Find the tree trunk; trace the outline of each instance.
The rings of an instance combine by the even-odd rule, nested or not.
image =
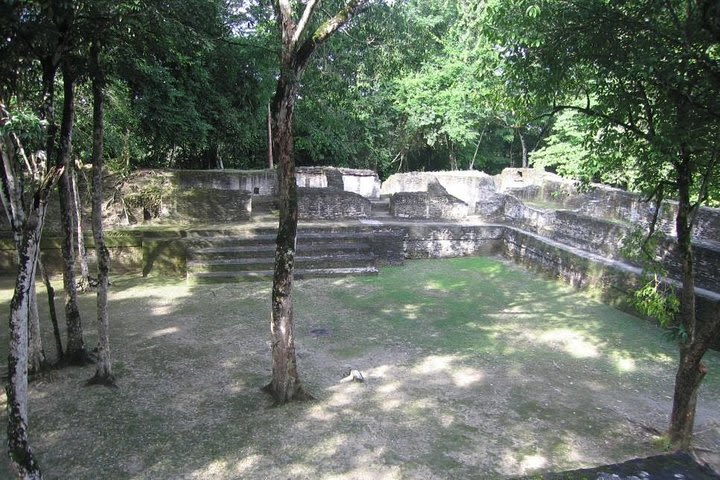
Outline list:
[[[682,264],[682,288],[680,300],[680,323],[687,335],[687,340],[680,345],[680,361],[676,376],[672,411],[669,431],[670,439],[675,448],[688,450],[691,442],[699,387],[708,370],[701,361],[707,347],[698,335],[696,321],[694,275],[692,238],[693,214],[690,198],[692,175],[690,154],[683,148],[676,170],[678,189],[678,207],[676,222],[677,245]]]
[[[300,40],[319,2],[313,0],[306,3],[303,13],[298,23],[293,19],[293,6],[289,0],[273,0],[273,6],[280,28],[282,48],[281,70],[272,104],[272,127],[273,149],[278,161],[278,185],[280,197],[280,215],[277,239],[271,305],[272,380],[264,389],[272,395],[277,403],[283,404],[289,401],[313,398],[303,390],[299,377],[294,342],[294,326],[292,292],[298,215],[293,140],[293,110],[304,68],[315,49],[340,28],[366,4],[366,0],[351,0],[333,17],[325,22],[302,42]]]
[[[50,318],[52,325],[56,348],[57,360],[57,364],[62,364],[64,360],[64,354],[55,305],[55,291],[52,285],[48,274],[42,261],[41,255],[38,255],[38,268],[46,288],[48,299],[48,305]]]
[[[19,250],[19,259],[15,290],[11,303],[10,316],[10,340],[8,360],[8,374],[9,380],[6,388],[8,420],[8,447],[11,464],[20,478],[27,479],[41,479],[42,475],[29,444],[28,433],[28,397],[27,393],[28,381],[27,375],[28,361],[28,317],[30,305],[30,294],[39,252],[39,247],[46,209],[47,195],[57,178],[56,172],[52,171],[43,181],[35,195],[33,207],[24,225],[21,246]]]
[[[272,120],[271,107],[268,103],[267,116],[268,142],[268,168],[270,169],[274,168],[273,140]]]
[[[456,155],[453,146],[452,142],[450,140],[448,135],[446,133],[446,143],[448,148],[449,154],[449,158],[450,168],[453,172],[459,169]]]
[[[26,220],[26,209],[23,203],[23,175],[17,173],[18,156],[22,150],[22,146],[17,136],[10,132],[3,135],[0,139],[0,151],[2,155],[0,167],[2,189],[1,194],[2,203],[13,235],[18,263],[23,237],[23,230]],[[28,296],[29,305],[27,310],[28,334],[28,368],[30,373],[37,373],[47,365],[40,332],[40,322],[38,310],[34,276],[31,280]],[[0,102],[0,125],[4,126],[9,118],[9,113],[6,109],[4,102]],[[29,174],[33,175],[37,172],[30,171]]]
[[[526,143],[525,137],[522,131],[522,129],[518,129],[518,136],[520,140],[521,144],[522,153],[522,168],[528,168],[529,164],[528,159],[528,149]]]
[[[47,121],[46,142],[46,171],[55,155],[55,147],[57,128],[55,121],[54,104],[55,80],[59,59],[58,55],[51,55],[43,58],[41,62],[43,73],[42,79],[43,91],[41,111],[41,118]],[[64,356],[58,323],[55,305],[55,291],[51,283],[47,272],[43,265],[42,260],[40,255],[38,255],[38,266],[47,292],[50,318],[53,326],[53,330],[55,338],[57,355],[57,363],[60,364],[64,361]]]
[[[66,352],[64,358],[67,363],[75,365],[87,364],[89,359],[84,344],[81,317],[77,302],[77,287],[74,268],[75,264],[73,242],[74,230],[72,210],[72,197],[71,176],[72,164],[71,157],[72,133],[74,118],[74,79],[66,64],[63,64],[63,84],[64,90],[63,115],[61,127],[60,150],[57,164],[65,169],[59,183],[60,208],[63,237],[61,248],[63,259],[63,283],[65,294],[65,313],[67,332]]]
[[[289,79],[281,77],[273,103],[274,133],[274,149],[277,155],[278,183],[280,198],[280,212],[279,227],[276,242],[275,267],[273,280],[271,319],[272,355],[272,381],[264,388],[272,395],[276,402],[282,404],[295,399],[301,400],[311,398],[303,389],[299,376],[294,343],[294,325],[292,291],[298,215],[292,128],[293,109],[298,86],[297,78],[292,72]]]
[[[92,179],[92,228],[96,252],[98,274],[97,297],[98,341],[98,352],[95,376],[87,383],[115,386],[115,381],[112,371],[111,364],[109,332],[108,293],[109,279],[110,255],[105,243],[102,216],[103,192],[102,185],[103,163],[103,152],[104,76],[99,63],[100,48],[97,39],[91,46],[91,65],[93,76],[92,84],[93,98],[93,136],[92,159],[93,164]]]
[[[31,279],[31,283],[29,292],[28,327],[29,354],[28,359],[28,374],[34,374],[40,372],[47,366],[46,356],[44,351],[40,326],[40,319],[37,302],[36,283],[35,274]]]
[[[689,450],[692,439],[697,401],[699,388],[708,370],[701,360],[707,348],[693,349],[681,345],[679,366],[676,374],[673,403],[669,433],[671,442],[674,448],[681,450]]]
[[[81,292],[87,291],[90,287],[88,262],[87,257],[87,252],[85,247],[82,220],[82,206],[79,191],[77,171],[73,167],[71,178],[70,176],[73,199],[73,219],[76,229],[77,251],[80,268],[80,278],[78,282],[78,287]]]

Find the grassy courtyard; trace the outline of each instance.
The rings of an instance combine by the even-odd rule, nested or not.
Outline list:
[[[120,277],[112,279],[111,313],[114,366],[120,388],[82,387],[93,367],[55,370],[34,381],[30,389],[31,440],[47,479],[242,478],[502,478],[549,470],[579,468],[659,453],[663,447],[650,430],[666,428],[670,410],[676,351],[655,325],[603,305],[588,295],[494,258],[410,261],[403,267],[384,268],[378,277],[306,280],[295,283],[296,336],[301,374],[315,401],[274,408],[260,389],[269,379],[269,285],[257,283],[190,286],[181,281]],[[699,398],[696,444],[711,458],[720,448],[720,354],[711,351],[705,359],[710,371]],[[88,346],[95,345],[94,294],[85,294],[81,303]],[[2,313],[6,319],[13,286],[10,278],[0,282]],[[366,383],[340,382],[350,368],[362,370]],[[0,358],[7,359],[7,327],[0,332]],[[0,457],[0,479],[8,476],[6,456]],[[52,339],[46,336],[46,352],[53,354]]]

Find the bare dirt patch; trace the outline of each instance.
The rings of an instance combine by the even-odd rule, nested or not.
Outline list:
[[[676,353],[656,326],[598,303],[589,296],[496,259],[470,258],[411,262],[402,267],[384,269],[378,277],[299,281],[295,295],[299,363],[304,381],[317,400],[275,408],[260,389],[269,379],[270,359],[268,343],[269,284],[189,286],[181,282],[126,277],[114,278],[111,299],[111,339],[119,390],[83,386],[93,367],[53,371],[31,384],[31,438],[47,478],[180,478],[184,479],[277,478],[500,478],[551,470],[582,468],[662,452],[647,426],[664,430],[669,415]],[[720,451],[720,355],[712,351],[706,359],[710,370],[699,401],[696,445],[711,452]],[[94,296],[81,298],[88,345],[94,345]],[[361,370],[366,382],[340,382],[350,368]],[[12,285],[5,280],[0,291],[6,314]],[[0,358],[6,358],[7,331],[2,331]],[[0,462],[0,478],[8,469],[4,456]]]

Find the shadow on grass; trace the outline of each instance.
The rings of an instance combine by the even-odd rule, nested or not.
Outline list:
[[[378,277],[298,281],[295,292],[296,337],[301,376],[318,400],[275,408],[260,389],[269,379],[269,283],[197,286],[154,278],[115,277],[111,297],[111,341],[120,391],[80,388],[93,369],[73,368],[56,372],[31,386],[31,436],[47,478],[397,478],[414,477],[495,478],[551,469],[570,469],[655,453],[648,434],[627,418],[663,428],[668,413],[673,371],[673,346],[662,343],[660,332],[647,323],[604,306],[564,286],[493,259],[472,258],[408,263],[405,267],[387,268]],[[718,420],[718,382],[709,382],[700,401],[699,424]],[[94,296],[88,293],[81,301],[89,346],[94,343]],[[348,368],[361,369],[366,383],[340,383]],[[708,363],[717,370],[720,360],[713,353]],[[312,329],[324,329],[328,335],[312,336]]]

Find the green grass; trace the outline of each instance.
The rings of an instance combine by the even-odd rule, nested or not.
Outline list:
[[[297,347],[301,376],[317,401],[274,408],[260,389],[269,379],[269,284],[192,286],[160,278],[117,277],[113,280],[111,308],[113,354],[120,390],[80,387],[92,374],[92,366],[52,372],[31,385],[31,438],[47,478],[321,478],[506,477],[540,471],[576,468],[660,453],[652,437],[627,419],[661,428],[667,424],[676,353],[655,325],[601,304],[591,296],[494,258],[411,261],[404,266],[383,269],[378,277],[299,280],[294,293]],[[710,371],[700,397],[698,419],[704,432],[696,439],[703,447],[718,450],[720,435],[712,426],[720,410],[720,355],[712,351],[705,359]],[[93,294],[81,297],[88,346],[94,344]],[[339,383],[349,366],[363,370],[367,383]],[[0,297],[7,315],[11,283],[0,282]],[[0,358],[6,358],[7,331],[0,332]],[[331,335],[317,339],[309,333],[314,328],[326,328]],[[0,478],[6,470],[6,459],[1,458]],[[52,351],[51,337],[46,337],[47,350]]]

